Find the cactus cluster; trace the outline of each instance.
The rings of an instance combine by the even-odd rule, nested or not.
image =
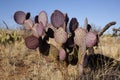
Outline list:
[[[18,41],[22,39],[22,37],[16,32],[18,31],[14,31],[4,30],[0,29],[0,44],[4,44],[4,45],[8,44],[13,43],[16,41]]]
[[[69,20],[69,18],[67,14],[62,12],[58,10],[56,10],[51,14],[50,23],[48,21],[48,17],[46,12],[45,11],[41,11],[39,14],[34,17],[34,20],[32,20],[29,12],[27,13],[26,13],[22,11],[18,11],[14,13],[14,18],[15,22],[21,25],[23,25],[26,30],[30,30],[31,31],[31,35],[26,37],[25,39],[25,43],[28,48],[33,50],[37,48],[39,48],[41,54],[48,55],[50,46],[50,43],[48,43],[49,39],[51,38],[55,39],[56,43],[60,45],[59,46],[57,49],[59,50],[59,60],[64,60],[69,63],[71,63],[75,61],[77,64],[78,56],[78,47],[82,46],[91,47],[95,46],[95,45],[97,42],[97,34],[93,32],[89,26],[87,19],[85,21],[85,28],[79,27],[79,22],[78,24],[77,18],[73,18],[71,19],[69,24],[68,24]],[[69,27],[70,28],[67,28],[67,24]],[[82,43],[86,42],[85,43],[85,44]],[[70,30],[67,30],[68,29]]]

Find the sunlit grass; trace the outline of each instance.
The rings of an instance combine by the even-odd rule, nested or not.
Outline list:
[[[5,44],[7,45],[0,44],[0,80],[119,80],[120,78],[120,39],[119,39],[112,37],[103,37],[100,39],[100,43],[98,48],[95,51],[95,53],[103,54],[104,55],[116,59],[111,61],[108,60],[104,65],[99,67],[99,61],[98,63],[97,61],[98,65],[96,69],[92,70],[88,68],[85,69],[86,72],[87,73],[81,76],[80,76],[77,74],[78,70],[77,71],[77,66],[70,65],[66,67],[64,64],[64,62],[59,62],[55,59],[53,54],[58,53],[57,49],[53,46],[51,46],[50,55],[47,57],[51,60],[50,61],[46,61],[44,56],[41,54],[40,54],[38,49],[36,50],[31,50],[27,48],[26,47],[24,43],[24,36],[22,39],[11,44]],[[20,32],[19,31],[17,32],[22,33],[22,37],[24,33],[24,31]],[[102,61],[104,61],[103,59]],[[94,64],[96,64],[95,62]]]

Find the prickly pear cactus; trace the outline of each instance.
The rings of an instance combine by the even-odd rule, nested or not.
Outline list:
[[[79,75],[83,74],[83,70],[84,58],[86,50],[86,43],[85,45],[86,34],[87,34],[85,29],[81,28],[77,28],[75,31],[74,43],[79,46],[78,55],[78,73]]]
[[[34,24],[33,29],[33,35],[39,38],[39,37],[43,35],[44,29],[43,31],[44,28],[42,23],[41,22],[39,23]]]
[[[86,46],[88,47],[92,47],[96,44],[97,40],[97,38],[96,33],[90,31],[90,32],[87,33],[86,38]]]
[[[17,11],[16,13],[15,11],[14,18],[15,22],[19,24],[23,24],[26,18],[26,14],[22,11]]]
[[[39,42],[38,38],[32,35],[30,36],[29,36],[25,38],[25,42],[26,46],[30,49],[35,49],[39,46]]]
[[[65,30],[61,27],[54,32],[55,41],[60,44],[62,44],[66,42],[68,37],[67,32],[66,34]]]
[[[56,10],[52,13],[51,18],[51,22],[53,26],[57,28],[61,26],[63,26],[63,25],[65,21],[65,17],[64,15],[61,11],[57,10]]]
[[[76,18],[72,18],[70,22],[69,29],[72,34],[76,29],[77,29],[79,24]]]
[[[79,46],[83,46],[84,41],[86,36],[86,31],[85,30],[81,28],[77,28],[75,31],[74,43]]]
[[[61,60],[65,60],[66,56],[66,53],[64,49],[62,47],[59,51],[59,59]]]
[[[84,24],[84,29],[87,29],[88,21],[87,17],[86,19],[85,17]]]
[[[39,23],[42,22],[44,27],[44,30],[47,26],[48,22],[48,17],[46,12],[45,11],[41,11],[39,15],[38,16],[38,21]]]
[[[24,26],[26,30],[28,30],[32,29],[33,25],[33,21],[30,19],[28,19],[24,21],[23,26]]]

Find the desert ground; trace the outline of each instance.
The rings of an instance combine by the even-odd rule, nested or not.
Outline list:
[[[42,55],[39,51],[38,49],[34,50],[31,50],[26,47],[24,42],[24,38],[22,34],[21,36],[23,37],[19,40],[15,40],[15,41],[11,43],[7,43],[7,42],[4,44],[0,43],[0,80],[120,80],[120,38],[108,36],[104,36],[104,35],[100,38],[100,42],[98,47],[95,47],[95,54],[91,56],[89,64],[89,68],[87,68],[85,69],[86,73],[83,75],[80,76],[76,73],[78,72],[77,67],[76,65],[72,65],[70,64],[67,66],[66,66],[64,61],[58,61],[53,55],[58,53],[57,49],[52,45],[51,44],[49,54],[47,57]],[[100,64],[103,63],[102,65]]]

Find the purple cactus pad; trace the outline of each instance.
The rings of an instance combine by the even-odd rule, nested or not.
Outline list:
[[[34,34],[36,37],[39,37],[43,35],[43,30],[44,32],[43,27],[44,29],[42,22],[38,23],[37,22],[34,26],[35,29]]]
[[[32,35],[30,36],[29,36],[25,38],[25,42],[26,46],[30,49],[35,49],[39,46],[39,42],[38,38]]]
[[[66,53],[64,49],[62,47],[59,51],[59,59],[61,60],[65,60],[66,56]]]
[[[15,22],[22,25],[24,22],[26,18],[26,14],[22,11],[17,11],[16,13],[15,11],[14,18]]]
[[[45,29],[47,27],[48,21],[48,17],[46,12],[45,11],[41,11],[39,15],[38,16],[38,20],[39,24],[41,21]]]
[[[96,44],[97,40],[97,37],[95,33],[90,31],[90,32],[87,33],[86,38],[86,46],[88,47],[92,47]]]
[[[64,14],[58,10],[55,10],[53,14],[52,12],[51,18],[51,22],[53,26],[57,28],[61,26],[63,26],[65,19]]]

